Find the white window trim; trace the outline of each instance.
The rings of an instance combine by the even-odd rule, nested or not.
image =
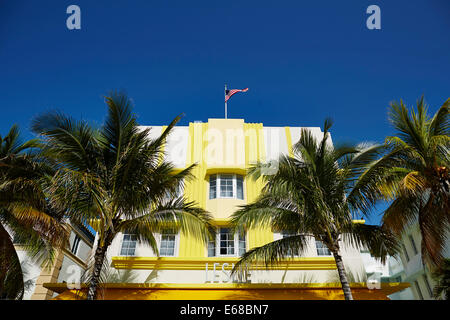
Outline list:
[[[178,231],[175,235],[174,254],[175,255],[161,255],[160,250],[161,252],[162,235],[164,234],[160,233],[158,235],[157,240],[158,250],[160,254],[160,257],[178,257],[179,253],[179,233]]]
[[[301,254],[296,254],[295,253],[294,258],[303,257],[332,257],[333,255],[330,251],[330,255],[323,255],[319,256],[317,253],[316,238],[311,235],[304,235],[307,240],[307,246],[305,251]],[[283,233],[285,232],[274,232],[273,235],[273,239],[274,241],[279,240],[283,238]]]
[[[411,259],[411,257],[410,257],[405,244],[404,242],[401,243],[402,249],[402,254],[404,258],[405,264],[409,263]]]
[[[79,236],[75,233],[74,240],[72,244],[70,252],[76,256],[78,253],[80,247],[81,237]],[[75,244],[76,244],[75,251],[72,251]]]
[[[308,247],[308,249],[309,253],[310,252],[312,252],[312,256],[321,257],[332,257],[332,255],[331,250],[329,255],[319,255],[317,251],[318,247],[317,249],[316,241],[320,241],[321,240],[316,240],[316,238],[312,236],[306,236],[309,240],[308,239],[308,243],[310,243],[312,247]],[[274,237],[274,241],[279,240],[283,238],[283,232],[275,232],[273,233]],[[301,255],[295,254],[294,257],[301,257],[304,255]],[[311,251],[310,251],[309,250],[313,250]]]
[[[244,200],[246,199],[245,182],[245,178],[244,176],[239,174],[225,173],[216,173],[218,174],[213,174],[209,176],[208,181],[208,188],[207,193],[208,191],[207,199],[209,200],[222,199],[231,199]],[[220,193],[221,193],[220,186],[221,176],[224,175],[228,175],[232,176],[232,180],[233,184],[232,186],[233,190],[233,195],[232,197],[228,196],[221,196]],[[214,198],[210,198],[210,192],[211,186],[210,184],[211,176],[215,175],[216,177],[216,197]],[[242,178],[242,189],[243,199],[239,199],[237,196],[237,178],[238,176]]]
[[[132,257],[137,256],[136,252],[137,253],[139,241],[137,239],[136,242],[136,246],[133,255],[124,255],[120,253],[122,253],[122,249],[123,245],[124,237],[126,234],[130,235],[134,235],[132,234],[126,233],[122,233],[119,249],[119,255],[117,256],[121,256],[128,257],[126,256]]]
[[[416,243],[412,234],[409,234],[408,237],[414,256],[418,254],[419,252],[417,248]]]
[[[209,242],[212,242],[212,240],[209,240],[206,245],[206,257],[208,258],[212,258],[217,257],[217,240],[218,239],[214,238],[214,242],[215,246],[214,245],[216,255],[212,256],[209,256]],[[216,236],[217,238],[217,235]]]
[[[283,238],[283,234],[285,233],[281,232],[275,232],[273,233],[274,239],[274,241],[279,240],[281,240]],[[293,257],[295,258],[300,257],[302,256],[298,254],[295,254]],[[292,257],[293,256],[289,255],[288,258]]]
[[[216,229],[215,242],[215,251],[216,255],[213,257],[209,257],[208,254],[208,243],[206,246],[206,257],[212,258],[217,257],[240,257],[239,252],[239,232],[235,232],[233,237],[234,247],[234,254],[220,254],[220,229],[223,228],[230,228],[228,227],[219,227]],[[248,250],[248,236],[247,231],[244,231],[245,239],[245,252],[249,251]]]
[[[325,246],[321,240],[318,240],[314,238],[314,244],[316,252],[316,255],[319,257],[331,257],[332,255],[331,251]],[[325,247],[325,249],[329,251],[329,254],[321,255],[318,254],[317,241],[320,241]],[[321,249],[323,249],[322,247]]]

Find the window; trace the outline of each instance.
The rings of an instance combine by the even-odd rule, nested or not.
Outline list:
[[[296,233],[286,232],[288,231],[284,231],[281,233],[281,237],[284,238],[285,238],[296,235]]]
[[[221,175],[220,178],[220,197],[223,198],[233,198],[234,193],[233,192],[233,176],[231,175]]]
[[[315,241],[316,245],[317,255],[320,256],[330,256],[331,254],[329,250],[324,244],[322,241],[318,240]]]
[[[424,299],[419,284],[417,280],[415,280],[414,283],[416,290],[420,300],[423,300]]]
[[[211,175],[210,178],[210,188],[209,199],[215,199],[217,196],[217,180],[216,175]]]
[[[246,251],[246,241],[245,232],[242,231],[238,233],[238,247],[239,253],[238,251],[239,256],[242,256]]]
[[[426,274],[423,274],[423,279],[425,284],[427,288],[428,293],[430,297],[433,297],[433,293],[432,289],[428,280],[428,278]]]
[[[135,251],[136,247],[137,239],[136,235],[130,234],[124,234],[123,237],[122,245],[120,255],[128,256],[132,256],[135,255]]]
[[[237,199],[241,199],[242,200],[244,199],[243,182],[243,177],[238,175],[237,177],[236,175],[236,185]]]
[[[218,175],[211,175],[210,180],[209,199],[224,198],[232,198],[244,200],[244,195],[243,178],[241,175],[227,174],[220,174]]]
[[[76,234],[71,248],[71,252],[75,255],[77,254],[78,249],[81,238],[77,235]]]
[[[284,238],[285,238],[296,235],[295,233],[292,233],[284,231],[281,233],[281,237]],[[294,251],[290,249],[288,252],[288,253],[290,256],[294,256],[295,257],[299,255],[295,253],[294,252]]]
[[[412,236],[413,235],[409,235],[409,239],[412,247],[413,249],[414,254],[417,255],[418,253],[418,251],[414,240]]]
[[[234,234],[232,233],[231,232],[229,228],[221,228],[220,231],[219,235],[220,243],[220,255],[234,255],[235,251],[234,240]]]
[[[310,236],[307,236],[301,233],[298,233],[290,231],[282,230],[283,231],[277,230],[279,231],[274,232],[274,240],[280,240],[284,238],[303,235],[304,239],[308,238]],[[298,257],[302,255],[303,253],[302,254],[303,249],[299,248],[298,249],[298,250],[292,248],[288,248],[290,249],[287,249],[286,256],[287,258],[292,257]]]
[[[405,257],[407,262],[409,262],[410,259],[406,248],[404,244],[402,242],[402,248],[404,252]]]
[[[160,256],[174,256],[175,254],[175,249],[176,233],[172,230],[166,230],[168,231],[164,231],[161,235],[160,250],[159,249]]]
[[[219,228],[216,237],[215,241],[211,239],[208,243],[208,247],[207,249],[208,253],[208,257],[223,256],[239,256],[243,255],[246,251],[246,236],[244,231],[233,233],[231,228]]]
[[[215,257],[216,255],[216,242],[215,240],[211,240],[209,241],[208,242],[208,257]]]

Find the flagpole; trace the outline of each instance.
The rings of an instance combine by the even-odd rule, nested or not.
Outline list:
[[[225,99],[225,119],[227,119],[227,102]],[[224,94],[226,100],[226,96],[227,86],[225,83],[225,87]]]

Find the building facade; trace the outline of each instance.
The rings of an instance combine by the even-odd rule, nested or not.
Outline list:
[[[368,279],[375,279],[381,283],[400,283],[405,282],[406,275],[401,260],[400,256],[392,257],[393,256],[388,257],[386,263],[381,263],[381,261],[371,256],[369,252],[365,250],[361,250],[361,255],[365,268],[366,274]],[[406,288],[389,295],[389,299],[394,300],[414,300],[414,296],[411,286]]]
[[[45,300],[53,298],[55,293],[42,285],[45,283],[53,282],[60,283],[68,283],[83,274],[87,267],[87,264],[91,254],[95,238],[92,228],[81,226],[77,227],[70,224],[69,247],[57,251],[55,258],[52,264],[43,266],[42,260],[31,258],[23,246],[17,242],[14,245],[21,263],[22,270],[24,274],[25,288],[24,300]]]
[[[159,257],[147,246],[138,242],[133,234],[118,234],[107,251],[107,259],[112,268],[120,271],[131,270],[135,277],[134,284],[109,285],[107,298],[118,299],[233,299],[343,299],[334,257],[321,242],[311,237],[306,251],[301,255],[285,261],[268,270],[263,267],[252,267],[242,276],[231,276],[230,271],[243,253],[254,247],[260,246],[284,236],[283,231],[267,228],[243,230],[234,233],[230,227],[230,216],[239,206],[254,202],[264,185],[261,179],[255,181],[246,177],[247,169],[256,162],[270,163],[267,174],[277,171],[277,160],[281,154],[293,155],[292,146],[300,137],[302,127],[267,127],[260,123],[245,123],[243,119],[209,119],[207,123],[195,122],[185,126],[176,126],[168,137],[165,146],[166,160],[171,161],[179,171],[195,163],[193,171],[194,179],[185,183],[184,189],[180,191],[188,201],[194,201],[212,215],[217,237],[207,243],[194,236],[171,230],[156,235],[159,251]],[[342,255],[356,297],[370,299],[386,299],[387,294],[400,290],[401,284],[392,284],[373,290],[367,289],[365,268],[360,250],[346,243],[341,243]],[[157,138],[163,131],[165,126],[151,126],[150,137]],[[320,127],[310,127],[310,131],[318,139],[324,137]],[[64,286],[51,284],[47,286],[58,292],[64,292]],[[70,294],[66,292],[60,298],[71,298]]]
[[[270,230],[248,230],[238,233],[231,233],[229,219],[232,213],[240,206],[254,201],[262,187],[262,181],[253,181],[245,176],[247,168],[257,161],[270,161],[277,160],[280,154],[292,155],[292,144],[299,140],[301,127],[266,127],[261,124],[246,123],[241,119],[209,119],[208,123],[191,123],[188,127],[176,126],[168,138],[166,148],[167,157],[178,169],[183,169],[192,164],[197,163],[194,173],[196,179],[185,187],[184,193],[188,200],[193,200],[212,214],[217,233],[215,240],[205,244],[188,235],[168,231],[156,237],[159,246],[160,258],[148,247],[136,242],[132,235],[122,234],[115,238],[108,253],[114,268],[133,268],[141,281],[149,281],[157,283],[186,283],[187,279],[192,283],[231,283],[238,280],[229,278],[229,271],[243,253],[253,247],[265,244],[283,236],[282,232]],[[296,258],[288,263],[277,266],[276,270],[252,270],[243,281],[249,283],[296,283],[308,280],[320,283],[332,282],[336,277],[334,259],[321,243],[311,238],[304,256]],[[358,250],[349,246],[343,246],[343,255],[350,272],[358,275],[364,272],[361,258]],[[158,137],[165,127],[151,127],[151,137]],[[319,140],[323,135],[320,128],[309,128]]]
[[[389,271],[388,282],[405,282],[406,276],[404,268],[400,256],[390,257],[387,264]],[[396,292],[388,297],[392,300],[414,300],[414,296],[412,287],[411,286],[403,290]]]
[[[402,248],[400,258],[402,269],[401,273],[399,275],[402,281],[410,283],[412,299],[417,300],[434,300],[433,290],[435,283],[432,277],[432,274],[428,267],[422,263],[421,244],[422,239],[418,223],[413,223],[404,232],[402,236],[401,243]],[[450,256],[450,239],[447,235],[447,241],[445,245],[443,253],[444,257],[449,258]]]

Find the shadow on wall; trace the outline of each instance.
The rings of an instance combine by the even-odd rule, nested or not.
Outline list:
[[[360,270],[354,272],[352,271],[348,271],[346,272],[347,278],[349,283],[356,283],[367,282],[367,275],[364,269],[360,269]],[[340,280],[339,275],[337,270],[328,271],[326,283],[340,283]],[[346,265],[346,270],[350,270],[349,269]]]
[[[25,259],[20,263],[23,275],[24,283],[24,296],[25,296],[32,293],[31,291],[35,288],[36,281],[39,275],[32,278],[30,275],[29,267],[30,269],[33,264],[33,261],[29,259]]]

